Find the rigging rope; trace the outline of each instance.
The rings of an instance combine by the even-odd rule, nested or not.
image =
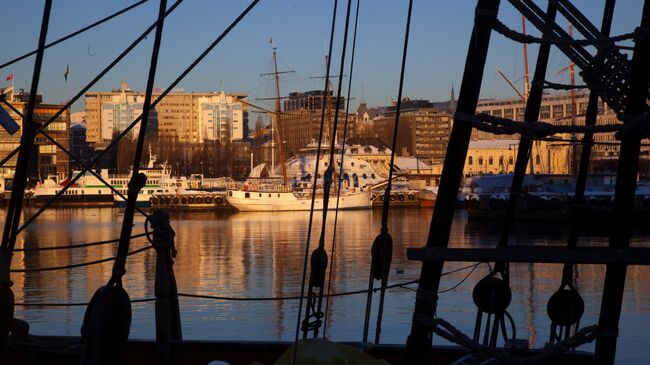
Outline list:
[[[149,116],[155,78],[158,64],[158,60],[164,25],[166,6],[166,0],[161,0],[152,50],[142,112],[142,118],[140,124],[133,163],[131,177],[128,187],[128,198],[126,202],[126,207],[122,221],[122,226],[120,240],[118,244],[117,253],[113,268],[113,273],[107,285],[109,286],[116,285],[122,288],[122,277],[126,272],[125,268],[133,225],[135,205],[139,191],[143,188],[146,183],[147,178],[145,174],[140,173],[140,167],[144,146],[147,126],[149,121]]]
[[[495,19],[493,28],[496,32],[509,39],[519,43],[534,44],[560,45],[581,46],[605,46],[617,42],[628,40],[633,40],[637,41],[650,37],[650,29],[637,27],[634,31],[616,36],[590,39],[579,39],[548,37],[536,37],[531,35],[523,34],[511,29],[499,20]]]
[[[373,242],[371,251],[372,257],[372,261],[369,279],[369,290],[373,288],[375,279],[381,280],[381,287],[375,333],[375,343],[379,343],[385,294],[385,288],[387,283],[391,259],[392,259],[392,238],[388,232],[388,219],[390,199],[389,198],[392,187],[395,153],[397,145],[397,138],[401,108],[402,96],[404,79],[412,12],[413,1],[409,0],[404,39],[398,92],[390,160],[388,182],[385,190],[383,203],[381,229],[380,233]],[[367,341],[372,297],[372,291],[368,291],[363,334],[363,342]]]
[[[565,125],[555,125],[551,123],[540,121],[517,121],[507,118],[497,117],[484,113],[480,113],[473,116],[460,112],[456,112],[453,119],[457,122],[469,123],[476,129],[498,135],[504,135],[519,134],[530,139],[536,139],[562,133],[572,134],[579,133],[607,133],[629,131],[648,133],[645,131],[649,129],[646,125],[647,115],[642,115],[629,119],[634,121],[628,125],[618,124],[596,125],[591,126]],[[620,115],[623,119],[628,117]]]
[[[141,0],[114,13],[89,25],[45,45],[43,49],[47,49],[85,32],[108,21],[133,9],[143,4],[150,0]],[[33,55],[37,53],[37,49],[15,58],[0,65],[0,69],[4,68],[15,63]]]
[[[313,221],[314,210],[318,177],[319,165],[323,135],[326,105],[327,100],[324,95],[321,111],[321,116],[319,132],[318,148],[316,158],[314,177],[312,188],[312,193],[305,248],[301,286],[300,300],[298,308],[297,322],[295,330],[294,345],[296,349],[292,356],[292,364],[295,365],[297,356],[298,341],[301,328],[303,300],[306,282],[307,268]],[[332,17],[327,60],[324,91],[327,91],[328,89],[333,41],[335,30],[338,0],[334,0]],[[305,317],[306,322],[308,315],[306,312]],[[303,337],[306,337],[306,330]]]
[[[178,293],[178,296],[183,297],[199,299],[206,299],[228,301],[273,301],[296,300],[300,299],[300,296],[264,297],[239,297],[221,296],[197,294],[185,293]],[[89,302],[57,303],[49,303],[45,302],[37,303],[31,303],[19,302],[14,305],[28,307],[56,307],[79,306],[87,306]],[[368,289],[359,290],[326,294],[327,297],[341,297],[367,293]],[[484,263],[481,262],[465,266],[442,273],[441,276],[445,276],[469,269],[471,268],[470,275],[475,268]],[[389,285],[385,289],[393,289],[398,288],[411,289],[407,286],[420,283],[418,279],[408,281]],[[155,301],[157,298],[142,298],[140,299],[130,299],[132,303]],[[468,275],[458,284],[451,287],[456,288],[463,282],[467,280]],[[373,288],[375,292],[381,290],[380,288]],[[438,292],[440,293],[449,291],[449,289]]]
[[[325,251],[325,239],[327,223],[327,218],[331,188],[335,171],[334,167],[336,163],[335,158],[336,134],[338,127],[340,103],[343,83],[342,76],[344,71],[351,9],[351,0],[347,0],[347,5],[340,64],[339,75],[334,113],[334,121],[332,129],[329,133],[330,142],[329,161],[329,165],[324,174],[322,215],[321,228],[318,247],[312,252],[310,283],[309,294],[313,293],[313,287],[319,288],[317,297],[310,295],[308,301],[308,305],[303,325],[307,325],[309,329],[313,331],[314,337],[318,337],[319,329],[322,321],[319,319],[326,316],[322,311],[322,305],[325,283],[325,274],[327,267],[327,255]],[[309,323],[310,314],[315,314],[317,319],[313,323]],[[328,93],[326,88],[324,99],[324,104],[328,104],[327,99]],[[332,251],[334,248],[334,242],[335,238],[333,235],[332,242]],[[306,337],[306,330],[303,326],[303,337]],[[337,191],[337,203],[341,192]],[[314,300],[318,300],[314,309]],[[310,308],[315,312],[310,313]]]
[[[251,2],[229,26],[173,81],[152,103],[150,109],[152,109],[188,75],[234,28],[261,0],[252,0]],[[103,150],[91,161],[90,166],[94,166],[102,157],[113,149],[119,140],[128,134],[142,119],[142,113],[133,121]],[[92,82],[94,83],[100,78],[133,48],[137,43],[126,49],[116,60],[98,75]],[[37,218],[52,203],[48,201],[48,204],[40,209],[22,225],[18,232],[23,230],[26,226]],[[166,12],[167,17],[171,11],[184,0],[177,0]],[[77,181],[86,170],[82,169],[80,173],[71,180],[71,184]],[[147,30],[137,41],[138,42],[146,36],[151,30]],[[57,198],[64,193],[67,188],[65,187],[57,194]],[[55,119],[51,119],[40,128],[43,129]],[[66,108],[76,99],[74,98],[63,107]],[[90,85],[82,91],[86,92]],[[150,28],[155,27],[155,22]]]
[[[36,272],[51,271],[69,269],[89,266],[93,265],[107,262],[115,260],[118,257],[116,256],[105,258],[87,262],[86,262],[61,266],[49,267],[40,268],[24,269],[11,269],[11,272]],[[154,247],[152,246],[147,246],[128,252],[125,256],[131,256],[148,250]]]
[[[83,306],[87,306],[90,304],[87,302],[83,302],[61,303],[46,303],[48,302],[40,303],[36,303],[18,302],[14,305],[25,307],[68,307]],[[157,300],[154,296],[153,298],[148,298],[132,299],[128,300],[133,303],[151,302]]]
[[[113,193],[117,195],[121,198],[126,201],[127,199],[126,197],[108,182],[99,174],[86,165],[84,162],[72,153],[65,147],[55,139],[50,136],[45,130],[41,130],[40,133],[48,139],[52,143],[64,153],[71,158],[83,168],[85,169],[98,179],[98,180],[106,185]],[[6,96],[2,98],[0,98],[0,102],[6,105],[15,113],[20,117],[24,117],[22,113],[14,106],[6,100]],[[139,207],[135,207],[143,216],[148,217],[149,214]],[[0,165],[4,164],[4,160]]]
[[[14,252],[22,252],[45,251],[54,250],[71,249],[82,248],[113,243],[119,242],[119,238],[109,240],[99,241],[84,243],[76,243],[63,246],[37,247],[30,247],[26,248],[14,249]],[[146,233],[139,233],[141,234],[135,234],[129,238],[133,239],[147,236]]]
[[[326,299],[323,323],[323,336],[325,337],[327,328],[327,324],[329,304],[329,296],[331,287],[335,256],[335,246],[339,208],[340,196],[344,167],[344,159],[346,148],[347,134],[350,100],[351,89],[354,65],[356,46],[357,29],[360,3],[361,0],[357,0],[355,15],[355,19],[353,35],[353,39],[350,66],[347,94],[343,134],[340,163],[339,175],[337,181],[337,191],[339,192],[337,195],[333,231],[332,244],[330,252],[331,257]]]
[[[57,112],[38,128],[37,133],[45,129],[66,110],[116,65],[148,35],[155,28],[157,21],[148,28],[121,53],[107,66],[98,74]],[[67,183],[52,199],[48,201],[21,225],[17,232],[18,234],[41,215],[46,209],[63,195],[88,169],[84,168]],[[91,167],[95,165],[106,154],[112,150],[119,140],[129,133],[129,132],[142,117],[141,115],[120,134],[103,150],[89,163]],[[165,16],[167,16],[177,8],[184,0],[178,0],[166,11]],[[163,97],[160,95],[157,101]]]
[[[557,83],[552,82],[548,81],[544,81],[542,86],[546,89],[563,90],[585,89],[589,88],[589,86],[587,85],[572,85]]]

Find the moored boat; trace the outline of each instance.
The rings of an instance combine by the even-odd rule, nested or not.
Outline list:
[[[235,208],[239,211],[306,211],[310,210],[312,203],[312,194],[310,188],[305,189],[282,185],[277,185],[267,186],[261,185],[259,186],[234,190],[228,190],[226,196],[227,201]],[[338,198],[340,210],[363,209],[367,209],[371,207],[372,203],[370,191],[366,190],[342,190],[339,194],[333,193],[330,197],[330,206],[333,205],[333,201]],[[322,210],[324,203],[322,188],[314,199],[314,210]]]

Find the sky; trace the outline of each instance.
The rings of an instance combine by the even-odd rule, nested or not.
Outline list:
[[[249,94],[249,101],[271,107],[272,102],[256,99],[274,97],[273,80],[259,75],[272,71],[271,38],[278,49],[280,71],[293,70],[281,79],[281,94],[323,88],[323,80],[315,78],[324,75],[324,59],[327,52],[334,0],[262,0],[249,14],[178,87],[186,91],[202,92],[219,90]],[[411,30],[403,96],[436,101],[448,100],[453,84],[457,97],[472,28],[475,0],[414,0]],[[156,19],[159,1],[150,0],[130,12],[46,51],[39,89],[45,102],[62,103],[78,91]],[[408,0],[361,0],[355,61],[351,87],[352,109],[363,101],[372,106],[388,105],[396,99]],[[155,87],[164,89],[230,24],[250,2],[246,0],[186,0],[165,21]],[[44,0],[2,1],[2,19],[3,35],[0,39],[0,64],[36,48]],[[481,91],[481,98],[516,97],[515,93],[497,73],[498,67],[522,89],[524,66],[522,46],[493,33]],[[56,39],[135,2],[118,0],[54,0],[47,41]],[[135,90],[145,90],[154,32],[90,90],[107,91],[118,87],[123,79]],[[618,0],[611,34],[630,32],[639,25],[643,0]],[[34,61],[31,57],[0,70],[0,85],[7,86],[6,76],[13,73],[16,89],[29,90]],[[336,74],[339,69],[347,0],[339,0],[331,73]],[[604,0],[575,0],[575,4],[600,29]],[[547,80],[568,83],[568,75],[555,73],[569,64],[568,59],[555,50],[550,56]],[[521,30],[521,17],[506,0],[502,0],[498,18],[513,29]],[[350,27],[343,96],[348,84],[353,15]],[[528,54],[531,79],[534,71],[537,46],[528,46]],[[540,33],[528,22],[527,32],[536,36]],[[83,110],[83,98],[73,106],[73,111]],[[68,64],[71,72],[68,84],[63,77]],[[566,28],[569,23],[559,16],[558,23]],[[545,1],[535,1],[541,8],[546,9]]]

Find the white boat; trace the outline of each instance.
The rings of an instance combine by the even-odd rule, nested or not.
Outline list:
[[[227,191],[226,198],[228,202],[239,211],[309,211],[312,203],[312,194],[310,189],[298,189],[281,185],[269,187],[250,185],[240,189]],[[372,205],[370,190],[349,190],[347,191],[341,191],[339,198],[339,210],[364,209],[369,209]],[[322,188],[315,197],[314,204],[314,210],[322,210],[324,202]],[[328,209],[334,209],[336,206],[337,195],[334,193],[330,195]]]
[[[66,206],[109,205],[125,201],[112,191],[111,187],[126,196],[128,192],[128,184],[131,178],[131,174],[113,175],[109,174],[107,170],[102,170],[99,175],[110,185],[106,184],[89,172],[84,173],[81,177],[62,194],[57,204]],[[149,205],[150,197],[156,194],[160,194],[178,189],[179,184],[188,185],[185,178],[179,179],[171,178],[169,168],[165,165],[159,166],[155,165],[156,156],[152,154],[147,167],[142,167],[140,171],[147,175],[147,180],[144,187],[139,192],[137,199],[137,206],[141,207]],[[44,204],[58,194],[68,184],[69,180],[59,181],[54,177],[49,177],[43,181],[38,183],[27,195],[31,200],[38,204]],[[75,171],[71,175],[76,176],[79,172]]]

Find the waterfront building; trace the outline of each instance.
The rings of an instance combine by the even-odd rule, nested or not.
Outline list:
[[[199,143],[212,140],[227,141],[221,136],[228,136],[228,141],[240,139],[248,134],[247,128],[248,118],[247,105],[238,101],[246,98],[246,94],[217,92],[197,93],[178,90],[169,93],[156,106],[150,115],[148,130],[157,134],[158,138],[176,141],[180,143]],[[89,92],[85,94],[85,103],[87,134],[87,141],[99,149],[111,140],[116,130],[125,126],[122,121],[130,118],[129,125],[141,112],[145,93],[131,90],[126,83],[122,81],[120,89],[107,92]],[[153,94],[153,98],[160,96],[160,90],[156,89]]]
[[[301,92],[292,92],[284,102],[284,112],[307,109],[308,110],[322,110],[323,104],[325,97],[325,92],[322,90],[311,90],[313,91]],[[336,99],[331,90],[328,93],[327,100],[330,104],[329,106],[333,111],[336,107]],[[343,109],[345,105],[344,101],[344,97],[340,97],[339,105]]]
[[[430,164],[441,164],[445,157],[451,125],[451,115],[446,111],[433,107],[432,103],[427,100],[411,100],[407,98],[402,101],[402,107],[400,115],[400,123],[397,137],[396,152],[401,156],[414,156]],[[386,143],[391,143],[393,138],[396,106],[396,101],[393,105],[382,108],[381,115],[373,119],[366,128],[365,134],[369,137],[378,137]]]
[[[320,130],[323,102],[325,94],[322,90],[316,90],[305,92],[295,92],[290,94],[288,100],[285,100],[284,105],[285,110],[280,115],[277,122],[282,134],[282,141],[285,152],[285,157],[299,154],[301,149],[308,144],[315,140],[318,141]],[[325,121],[323,135],[323,143],[328,143],[332,139],[342,138],[345,122],[345,106],[344,99],[342,96],[339,103],[339,108],[338,123],[336,132],[332,131],[334,119],[334,111],[336,108],[336,99],[330,90],[327,99],[330,105],[326,109]],[[349,132],[353,130],[352,124],[354,121],[350,119],[348,123]],[[349,138],[351,133],[347,133]],[[331,134],[335,138],[330,138]]]
[[[38,134],[35,139],[35,146],[32,152],[29,176],[30,180],[39,180],[44,179],[51,175],[55,175],[62,179],[68,176],[69,170],[69,160],[68,156],[42,135]],[[45,129],[49,136],[66,148],[69,148],[69,137],[70,115],[68,109],[61,114]],[[21,135],[20,130],[11,136],[4,129],[0,127],[0,158],[6,156],[19,146]],[[46,123],[63,105],[39,103],[35,104],[34,115],[34,122],[38,124]],[[5,163],[0,169],[0,175],[5,178],[13,178],[17,158],[17,154]],[[27,103],[19,100],[28,100],[26,94],[14,95],[14,100],[11,104],[21,113],[25,113]],[[22,127],[22,118],[9,108],[5,108],[11,117]],[[42,100],[42,96],[38,95],[37,101]]]
[[[494,139],[492,140],[474,140],[470,141],[464,168],[464,174],[469,176],[473,175],[492,174],[504,174],[513,173],[520,140],[510,139]],[[527,173],[558,174],[568,174],[571,170],[569,154],[569,150],[565,145],[552,142],[540,141],[534,141],[532,149],[531,158],[527,167]]]
[[[589,96],[588,92],[576,91],[573,104],[570,91],[543,95],[539,116],[539,120],[559,125],[584,125],[584,117],[587,108]],[[476,112],[489,114],[495,116],[518,120],[524,120],[525,102],[520,98],[506,98],[502,99],[491,99],[479,101]],[[615,112],[599,99],[596,125],[605,125],[619,123]],[[597,144],[593,146],[592,160],[607,159],[618,156],[618,145]],[[496,139],[495,135],[475,129],[472,134],[472,140],[485,140]],[[594,136],[595,141],[602,143],[616,143],[613,133],[605,134],[601,133]],[[508,135],[498,136],[499,139],[519,139],[521,135]],[[575,103],[576,110],[574,119],[572,109]],[[569,145],[565,143],[565,149],[570,149]],[[575,155],[580,156],[576,150]],[[583,136],[575,136],[579,139]],[[641,147],[647,151],[647,147]]]
[[[237,102],[235,97],[223,92],[208,96],[203,96],[198,98],[199,110],[199,126],[201,126],[199,136],[199,142],[208,141],[218,141],[222,143],[235,140],[241,140],[244,136],[244,123],[242,103]]]

